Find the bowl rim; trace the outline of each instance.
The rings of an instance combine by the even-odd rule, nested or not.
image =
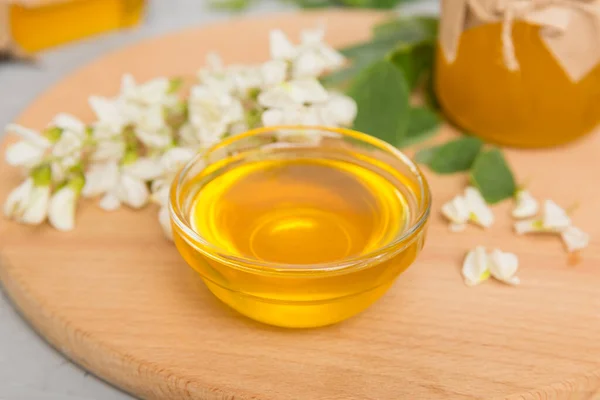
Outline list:
[[[384,141],[365,133],[346,128],[322,126],[279,125],[256,128],[227,138],[223,140],[204,151],[200,152],[184,165],[176,175],[171,184],[168,205],[171,222],[186,236],[202,247],[200,250],[204,255],[236,268],[244,270],[281,273],[297,272],[337,271],[364,265],[387,254],[396,247],[401,247],[394,254],[403,249],[402,243],[411,244],[410,239],[418,233],[425,225],[431,212],[432,198],[428,182],[421,170],[408,156],[395,147]],[[410,169],[416,178],[422,199],[419,209],[420,213],[417,219],[409,227],[387,244],[377,249],[364,254],[339,260],[320,263],[302,264],[289,264],[266,261],[234,254],[206,240],[185,221],[179,202],[179,189],[189,170],[201,160],[215,151],[242,139],[278,130],[315,130],[338,134],[365,142],[381,149],[397,158]]]

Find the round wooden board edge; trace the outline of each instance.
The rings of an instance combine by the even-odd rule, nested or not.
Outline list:
[[[203,382],[202,386],[168,370],[120,352],[97,340],[91,335],[85,335],[72,326],[64,317],[50,312],[31,295],[25,283],[6,278],[10,275],[8,264],[2,259],[0,263],[0,287],[19,315],[38,336],[63,356],[80,367],[108,384],[133,396],[150,399],[229,400],[251,400],[251,398],[237,393],[227,393],[217,388],[213,388]],[[131,369],[124,366],[129,364],[135,364],[135,370],[138,374],[132,382],[139,381],[143,376],[144,386],[132,384],[127,378]],[[88,363],[84,354],[98,354],[98,348],[102,348],[101,354],[110,356],[96,357],[94,363]],[[60,343],[70,343],[69,347],[61,346]],[[119,360],[118,366],[114,364],[115,359]]]

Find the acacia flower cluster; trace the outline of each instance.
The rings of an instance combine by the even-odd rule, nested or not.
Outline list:
[[[7,163],[24,171],[24,181],[10,193],[4,204],[5,216],[21,223],[35,225],[48,221],[56,229],[66,231],[74,229],[77,205],[81,198],[97,198],[101,209],[112,211],[124,205],[137,210],[152,202],[159,204],[158,219],[168,238],[172,237],[168,212],[169,189],[176,174],[190,159],[227,137],[261,126],[290,125],[351,126],[357,114],[356,102],[345,95],[326,90],[318,80],[322,75],[339,68],[345,63],[344,57],[324,41],[324,28],[318,28],[302,31],[300,44],[294,45],[281,30],[270,32],[270,60],[258,65],[224,65],[216,54],[207,55],[207,65],[198,72],[198,80],[190,89],[186,99],[180,95],[181,80],[161,77],[139,84],[128,74],[123,76],[120,91],[115,97],[90,96],[89,103],[96,117],[92,124],[86,124],[74,116],[61,112],[40,132],[15,124],[8,125],[6,131],[21,139],[7,148]]]

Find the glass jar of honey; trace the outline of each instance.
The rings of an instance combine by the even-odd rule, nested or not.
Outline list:
[[[10,38],[12,42],[21,49],[30,52],[40,51],[51,47],[109,31],[130,27],[138,23],[142,17],[146,5],[146,0],[38,0],[32,1],[15,0],[7,2],[0,2],[0,44],[2,37]]]
[[[559,145],[576,139],[590,132],[600,121],[600,2],[579,0],[551,1],[523,0],[442,0],[442,11],[435,80],[436,92],[442,107],[449,118],[466,131],[495,143],[519,147],[542,147]]]

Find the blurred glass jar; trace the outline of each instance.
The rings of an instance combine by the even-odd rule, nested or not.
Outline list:
[[[134,26],[142,19],[147,0],[16,0],[8,4],[0,5],[0,8],[7,7],[4,11],[0,10],[8,15],[9,34],[14,42],[22,49],[29,52],[34,52],[101,33]]]
[[[509,0],[442,0],[442,11],[440,25],[440,43],[436,65],[436,91],[442,107],[449,118],[465,130],[492,142],[519,147],[542,147],[559,145],[576,139],[590,132],[600,121],[600,0],[535,1]]]

